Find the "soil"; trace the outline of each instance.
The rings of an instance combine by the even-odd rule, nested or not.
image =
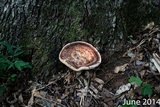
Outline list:
[[[19,82],[20,86],[16,86],[18,84],[14,84],[17,88],[13,89],[7,89],[11,91],[5,93],[1,99],[2,107],[48,107],[158,107],[160,104],[160,83],[159,85],[160,79],[160,75],[158,70],[160,66],[160,61],[159,57],[160,53],[160,29],[157,25],[152,28],[145,29],[145,33],[141,32],[138,37],[127,42],[131,43],[126,50],[121,50],[107,57],[107,53],[102,54],[102,62],[100,66],[92,70],[77,72],[73,71],[66,67],[67,68],[62,70],[65,71],[54,75],[47,83],[42,81],[31,81],[29,78],[25,80],[25,85]],[[123,103],[130,100],[131,101],[136,101],[132,104],[124,105]],[[137,82],[139,78],[142,82],[139,86]],[[152,86],[145,89],[145,84],[150,84],[148,85]],[[131,82],[131,77],[137,78]],[[151,62],[154,58],[155,62]],[[23,74],[23,77],[28,75]],[[155,64],[156,61],[158,65]],[[157,57],[154,56],[157,55]]]

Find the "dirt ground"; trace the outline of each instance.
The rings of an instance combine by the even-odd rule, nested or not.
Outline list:
[[[131,38],[129,42],[130,46],[122,51],[116,52],[109,58],[105,58],[105,54],[102,55],[102,62],[100,66],[92,70],[77,72],[75,72],[67,68],[62,72],[54,75],[48,83],[36,81],[25,81],[27,86],[20,89],[16,89],[19,90],[8,95],[4,95],[4,99],[2,103],[2,107],[159,107],[160,105],[160,59],[159,54],[160,56],[160,28],[157,26],[151,27],[153,26],[148,26],[141,32],[137,34],[136,38],[132,39]],[[122,104],[126,101],[133,101],[133,104]]]

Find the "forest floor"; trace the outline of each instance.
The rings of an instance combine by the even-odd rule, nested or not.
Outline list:
[[[159,107],[160,105],[160,56],[159,58],[160,52],[160,28],[156,26],[152,28],[148,27],[143,31],[139,33],[136,39],[130,39],[129,43],[131,45],[128,49],[121,51],[117,52],[111,56],[109,60],[102,57],[106,55],[101,55],[103,60],[101,65],[97,68],[93,70],[78,72],[74,72],[68,69],[67,72],[62,73],[58,74],[51,78],[51,80],[47,83],[42,82],[30,81],[26,83],[26,87],[23,87],[17,91],[7,96],[2,106],[3,107],[64,107]]]

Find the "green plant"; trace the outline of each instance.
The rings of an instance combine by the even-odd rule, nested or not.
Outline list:
[[[140,78],[133,76],[131,76],[128,81],[131,83],[131,82],[135,82],[133,83],[138,84],[136,85],[141,87],[141,91],[140,89],[141,94],[145,96],[146,95],[151,95],[153,92],[152,88],[150,84],[144,83],[143,82]],[[143,84],[142,85],[142,83],[143,83]]]
[[[128,39],[132,39],[133,37],[133,35],[131,35],[127,36]]]
[[[152,88],[150,84],[145,83],[145,84],[142,85],[141,90],[141,94],[145,96],[146,95],[151,95],[153,93]]]
[[[142,80],[141,79],[137,77],[131,76],[129,79],[130,84],[132,82],[133,82],[137,84],[139,87],[142,83]]]
[[[17,47],[10,44],[6,42],[0,42],[0,53],[1,51],[0,56],[0,78],[2,81],[0,87],[0,94],[2,94],[5,90],[7,86],[11,81],[15,81],[15,78],[17,74],[17,71],[22,71],[22,69],[27,68],[31,68],[31,67],[28,62],[26,62],[20,59],[19,56],[24,52],[21,50],[22,46]]]

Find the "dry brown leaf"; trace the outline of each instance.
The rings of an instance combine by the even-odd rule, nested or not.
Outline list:
[[[35,91],[33,95],[35,97],[43,98],[40,94],[40,92],[39,91]]]
[[[70,84],[73,80],[74,82],[74,78],[76,76],[72,73],[70,72],[64,77],[65,83]]]
[[[23,98],[21,93],[18,97],[18,101],[21,103],[23,103]]]
[[[32,95],[30,99],[29,99],[27,107],[32,107],[32,106],[34,102],[34,97]]]
[[[12,104],[16,103],[17,101],[16,93],[13,94],[14,99],[13,100],[9,100],[9,97],[6,98],[7,103]]]
[[[47,93],[46,91],[41,91],[36,94],[38,94],[43,97],[46,97]]]
[[[159,44],[160,43],[159,39],[153,38],[153,42],[155,42],[155,44]]]
[[[139,41],[136,40],[130,39],[132,44],[135,44]]]
[[[140,53],[138,54],[136,59],[141,60],[142,60],[144,56],[143,53]]]
[[[87,91],[96,99],[100,98],[99,97],[99,96],[92,91],[90,90]]]
[[[146,62],[140,61],[141,60],[137,60],[135,61],[136,65],[140,66],[141,64],[142,66],[145,65]]]
[[[155,89],[159,94],[160,92],[160,85],[158,86],[156,86]]]
[[[63,99],[69,95],[71,93],[66,89],[64,94],[62,94],[61,99]]]
[[[149,23],[145,26],[143,30],[150,29],[151,30],[154,26],[155,25],[154,22],[151,22]]]
[[[157,53],[153,53],[153,57],[156,61],[159,66],[160,64],[160,58],[158,54]]]
[[[96,94],[98,94],[98,90],[92,85],[91,84],[90,89]]]
[[[60,103],[63,101],[61,99],[57,99],[57,102]]]
[[[132,58],[136,56],[135,53],[134,53],[130,50],[127,51],[127,56],[131,57]]]
[[[141,78],[143,78],[146,72],[146,70],[142,70],[138,73],[140,73]]]
[[[32,106],[34,102],[34,96],[36,89],[35,87],[32,91],[32,94],[28,102],[28,106],[26,107],[32,107]]]
[[[134,99],[135,93],[135,92],[132,88],[128,93],[129,96],[128,97],[132,99]]]
[[[110,107],[108,105],[103,102],[103,107]]]
[[[95,81],[100,84],[104,84],[104,81],[102,79],[98,78],[94,78],[94,82]]]
[[[149,60],[151,61],[149,65],[150,68],[151,69],[147,71],[151,71],[150,70],[153,71],[155,71],[153,72],[157,71],[156,67],[155,67],[153,62],[155,62],[155,61],[153,58]]]
[[[158,32],[156,37],[159,39],[160,39],[160,32],[159,34]]]
[[[159,59],[160,59],[158,55],[154,53],[153,54],[153,58],[150,59],[150,60],[154,65],[160,74],[160,63]],[[153,69],[153,68],[152,67],[152,69]]]
[[[113,97],[113,93],[108,90],[105,88],[104,87],[100,93],[100,97],[101,95],[103,99],[104,97],[104,99],[109,97],[112,98]]]
[[[99,90],[102,90],[104,83],[104,81],[102,79],[98,78],[93,78],[93,80],[97,82],[99,84],[98,87]]]
[[[89,85],[89,81],[88,81],[84,78],[82,78],[84,83],[84,86],[88,86]]]
[[[124,64],[120,66],[115,67],[114,73],[119,73],[121,71],[125,71],[128,64],[127,62],[126,64]]]
[[[104,85],[99,85],[98,88],[100,90],[102,90],[103,86]]]
[[[56,107],[57,103],[53,103],[52,102],[51,107]]]

